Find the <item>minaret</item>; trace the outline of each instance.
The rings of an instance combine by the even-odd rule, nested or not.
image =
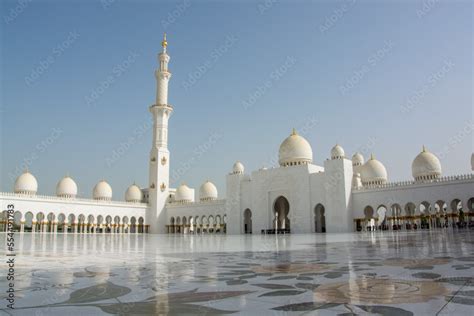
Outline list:
[[[149,208],[146,221],[149,226],[150,224],[151,233],[165,233],[166,217],[165,219],[164,209],[169,193],[169,151],[167,147],[168,129],[168,120],[173,110],[171,105],[168,104],[168,82],[172,75],[168,70],[168,65],[170,58],[166,51],[168,46],[165,33],[162,43],[162,52],[158,55],[159,67],[155,72],[156,82],[157,80],[156,99],[155,104],[151,105],[149,109],[153,117],[153,138],[152,147],[150,152],[149,185]]]

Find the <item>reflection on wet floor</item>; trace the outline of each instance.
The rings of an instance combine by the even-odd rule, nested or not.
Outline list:
[[[100,315],[151,314],[198,314],[251,313],[298,314],[315,311],[324,315],[357,314],[394,315],[431,314],[472,314],[474,310],[474,231],[441,230],[437,231],[355,233],[351,234],[247,236],[212,235],[208,236],[178,235],[80,235],[16,234],[16,246],[17,256],[15,270],[16,310],[2,310],[10,315],[35,315],[39,312],[46,315],[85,314]],[[6,272],[2,271],[1,284],[6,286]]]

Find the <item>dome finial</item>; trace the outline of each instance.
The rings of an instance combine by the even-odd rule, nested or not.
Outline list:
[[[371,153],[370,160],[374,160],[375,158],[373,153]]]
[[[291,135],[293,136],[298,135],[295,128],[293,128],[292,131]]]
[[[424,144],[422,147],[422,152],[426,152],[426,148]]]
[[[162,46],[164,50],[165,52],[168,45],[166,35],[166,33],[164,33],[162,42],[161,43]]]

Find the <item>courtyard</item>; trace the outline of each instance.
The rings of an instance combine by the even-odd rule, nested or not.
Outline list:
[[[403,315],[463,315],[472,314],[474,307],[474,233],[468,229],[447,228],[424,231],[383,231],[340,234],[268,235],[202,235],[102,234],[45,234],[15,233],[15,310],[1,310],[6,315],[57,315],[80,314],[94,315],[185,314],[289,314],[348,315],[352,314]],[[2,288],[6,288],[6,276],[1,276]],[[6,235],[2,234],[0,238],[4,243]]]

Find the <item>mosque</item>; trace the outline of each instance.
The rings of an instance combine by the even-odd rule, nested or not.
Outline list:
[[[149,107],[153,120],[153,137],[149,160],[149,182],[144,189],[133,183],[126,191],[123,201],[112,200],[112,187],[104,180],[99,181],[93,189],[91,199],[79,198],[77,183],[68,175],[58,182],[55,196],[38,195],[38,182],[31,172],[26,171],[17,178],[12,193],[6,192],[0,193],[0,199],[3,211],[10,204],[14,204],[13,229],[17,231],[60,233],[162,233],[185,234],[215,234],[347,232],[373,230],[403,230],[474,226],[474,173],[462,175],[443,176],[440,160],[424,147],[414,159],[412,165],[413,179],[401,182],[389,182],[386,167],[372,155],[367,160],[359,153],[355,153],[350,159],[340,145],[333,146],[324,166],[314,165],[311,144],[294,129],[279,147],[279,167],[257,170],[247,173],[242,162],[236,162],[226,177],[226,187],[225,198],[220,198],[214,184],[209,181],[204,182],[197,192],[183,183],[177,189],[169,187],[170,153],[168,149],[168,122],[174,107],[168,103],[168,84],[172,74],[167,67],[171,57],[167,54],[166,35],[162,43],[162,51],[158,56],[159,66],[155,73],[157,86],[155,103]],[[7,213],[3,212],[0,221],[0,230],[5,231],[10,222]],[[474,170],[474,153],[471,157],[471,169]]]

